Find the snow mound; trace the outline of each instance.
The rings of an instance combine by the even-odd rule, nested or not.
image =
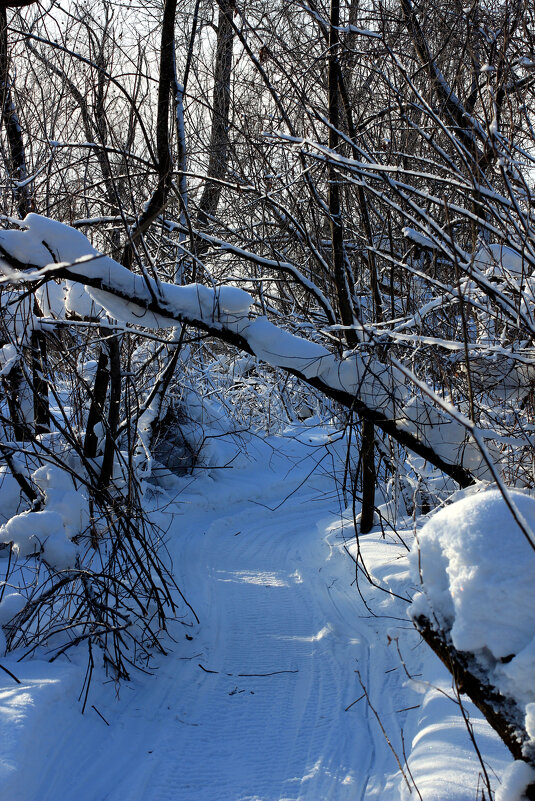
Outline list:
[[[58,570],[72,568],[76,561],[77,549],[72,540],[84,531],[89,524],[89,513],[88,502],[83,492],[76,488],[69,473],[53,465],[43,465],[32,474],[32,481],[43,491],[46,508],[39,511],[26,511],[10,516],[0,527],[0,543],[11,546],[12,552],[17,556],[25,558],[39,554],[51,568]],[[6,494],[12,510],[16,511],[16,503],[21,494],[14,491],[13,480],[8,480],[6,493],[0,493],[0,502]],[[4,475],[4,483],[10,476]]]
[[[9,468],[5,465],[0,465],[0,524],[3,524],[16,514],[21,504],[21,493],[19,485],[13,477]]]
[[[535,634],[535,605],[528,603],[535,580],[535,553],[517,524],[499,491],[492,490],[468,497],[443,509],[430,519],[422,529],[419,538],[419,553],[413,554],[413,566],[421,576],[424,590],[413,599],[411,610],[413,618],[423,614],[450,632],[454,647],[462,651],[477,652],[487,648],[496,660],[518,654],[531,643]],[[511,499],[531,527],[535,530],[535,499],[518,492],[511,492]]]
[[[36,512],[25,512],[12,518],[4,525],[0,527],[0,542],[10,544],[15,553],[25,557],[41,552],[44,559],[51,565],[58,569],[73,567],[76,554],[75,546],[66,539],[62,516],[58,512],[45,510]]]
[[[5,594],[0,603],[0,627],[7,623],[22,610],[26,603],[24,596],[17,592],[10,592]]]
[[[535,782],[535,770],[525,762],[521,761],[515,761],[507,769],[503,777],[502,784],[496,792],[495,801],[522,801],[525,797],[524,793],[530,783]]]
[[[455,649],[473,654],[490,683],[507,699],[512,699],[523,716],[526,739],[523,746],[525,755],[535,750],[535,605],[531,602],[535,576],[535,551],[513,516],[501,492],[490,490],[463,499],[441,510],[426,523],[419,534],[419,550],[411,554],[412,568],[421,581],[421,591],[414,598],[408,613],[416,620],[422,615],[432,621],[432,625],[449,634]],[[532,538],[535,527],[535,498],[519,492],[509,492],[509,498]],[[495,799],[519,799],[527,769],[520,764],[506,781]]]

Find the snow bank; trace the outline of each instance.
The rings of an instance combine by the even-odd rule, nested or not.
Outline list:
[[[35,659],[24,662],[10,663],[10,668],[21,683],[17,684],[7,675],[0,671],[0,796],[7,801],[40,801],[48,796],[48,785],[58,771],[69,771],[69,766],[62,759],[74,732],[86,744],[98,734],[102,738],[105,725],[94,713],[94,719],[80,715],[80,710],[72,700],[78,696],[80,685],[79,670],[73,665],[55,663],[51,664],[41,659]],[[72,762],[73,773],[71,783],[74,798],[79,799],[88,797],[77,783]],[[54,755],[58,755],[58,764],[50,768]],[[46,758],[41,767],[40,759],[42,755]],[[57,796],[65,800],[68,795]]]
[[[178,583],[204,622],[192,641],[179,634],[166,657],[153,656],[158,677],[138,675],[117,699],[116,686],[96,663],[85,716],[76,704],[86,669],[86,648],[70,651],[74,665],[16,662],[17,654],[0,660],[23,681],[20,686],[0,672],[0,797],[15,801],[91,801],[109,796],[117,801],[154,798],[171,786],[176,798],[187,799],[287,798],[353,800],[363,797],[393,801],[419,797],[407,788],[380,727],[363,698],[344,711],[362,693],[354,668],[360,671],[372,702],[397,753],[403,755],[402,730],[411,772],[425,801],[474,801],[480,768],[457,708],[442,691],[452,690],[449,675],[429,649],[418,647],[418,634],[403,619],[410,579],[404,543],[412,540],[412,520],[397,538],[386,529],[355,539],[351,507],[342,517],[333,512],[333,470],[343,471],[346,439],[336,430],[295,423],[285,437],[250,436],[243,446],[242,463],[233,462],[231,470],[202,471],[197,478],[176,479],[171,495],[154,496],[160,508],[153,518],[167,540]],[[508,758],[503,745],[471,704],[466,705],[491,777],[504,773]],[[397,593],[379,592],[361,579],[362,602],[354,586],[355,571],[345,547],[356,557],[361,548],[365,564],[379,584]],[[408,682],[391,635],[397,639],[409,673],[432,681],[439,689]],[[236,677],[237,673],[289,668],[299,671],[270,678]],[[199,422],[212,425],[205,408],[193,394],[188,403]],[[224,729],[228,734],[225,753],[221,753],[216,734]],[[279,772],[263,771],[266,752]],[[202,674],[199,661],[220,674]],[[222,772],[206,775],[208,762]],[[215,743],[213,754],[207,754],[206,743]],[[235,754],[236,771],[227,768]]]
[[[421,796],[424,801],[471,801],[482,796],[475,791],[481,780],[481,767],[452,690],[451,676],[436,655],[423,643],[414,629],[402,624],[407,608],[404,598],[410,595],[415,577],[409,563],[414,559],[405,548],[413,545],[415,535],[414,524],[419,525],[419,519],[399,518],[396,534],[390,533],[387,526],[378,526],[369,534],[351,538],[353,531],[352,509],[348,509],[338,526],[332,526],[334,540],[342,543],[339,547],[348,549],[354,559],[361,559],[376,585],[388,590],[378,594],[361,579],[360,588],[369,607],[378,616],[373,619],[378,630],[377,641],[379,649],[381,636],[388,638],[392,672],[381,676],[376,654],[370,678],[370,698],[379,706],[382,720],[389,737],[400,756],[405,752],[410,775],[420,794],[411,789],[399,773],[399,792],[376,796],[387,801],[413,801]],[[509,752],[479,711],[469,700],[465,698],[465,709],[470,719],[470,724],[488,769],[492,785],[497,785],[511,760]],[[384,682],[397,675],[397,680],[406,679],[403,690],[403,700]],[[402,726],[404,744],[399,740]],[[393,703],[392,711],[388,711],[388,703]]]
[[[514,761],[507,769],[503,777],[502,783],[496,792],[495,801],[521,801],[525,798],[524,793],[530,783],[535,782],[535,770],[526,763],[522,761]]]

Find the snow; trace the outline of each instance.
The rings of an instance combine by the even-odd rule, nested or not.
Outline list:
[[[496,794],[495,801],[521,801],[525,798],[524,792],[529,784],[535,782],[535,770],[526,763],[522,761],[516,761],[508,767],[503,779],[503,781]]]
[[[62,526],[68,539],[72,539],[81,533],[89,524],[88,502],[83,492],[76,488],[73,479],[68,472],[52,465],[43,465],[31,475],[35,484],[44,492],[46,507],[53,510],[62,517]]]
[[[11,518],[7,523],[0,527],[0,542],[11,543],[14,553],[24,557],[40,551],[41,547],[47,545],[49,538],[52,543],[62,526],[62,519],[58,513],[50,511],[40,511],[36,512],[24,512]]]
[[[535,606],[530,602],[535,576],[535,554],[526,536],[515,520],[500,491],[491,489],[464,498],[437,512],[420,531],[412,559],[413,576],[421,587],[411,603],[410,614],[415,620],[422,614],[450,636],[455,649],[473,654],[490,682],[507,698],[512,699],[524,714],[529,741],[525,747],[535,746]],[[533,533],[535,529],[535,498],[521,492],[509,492],[509,500]]]
[[[69,274],[94,284],[85,288],[85,293],[111,317],[120,323],[151,328],[173,328],[181,321],[239,335],[256,356],[272,366],[297,371],[307,380],[318,379],[326,386],[356,396],[369,409],[379,411],[385,418],[396,421],[419,441],[433,448],[444,461],[462,466],[482,478],[487,476],[487,467],[475,443],[466,441],[464,427],[443,417],[427,401],[421,401],[415,417],[409,406],[402,408],[408,397],[403,375],[390,365],[383,364],[373,353],[362,351],[343,354],[342,359],[320,344],[295,335],[272,323],[265,317],[253,317],[251,312],[253,299],[250,294],[235,286],[208,287],[200,284],[178,285],[156,281],[150,277],[133,273],[95,250],[81,232],[35,214],[29,214],[22,223],[24,231],[0,231],[0,244],[11,253],[36,258],[32,266],[48,270],[51,254],[68,269]],[[73,303],[81,317],[88,313],[87,302]],[[47,241],[46,258],[42,251],[42,241]],[[40,247],[31,245],[38,238]]]
[[[41,310],[44,316],[63,320],[69,316],[75,315],[80,318],[85,319],[97,317],[98,311],[96,305],[83,285],[72,281],[65,281],[57,282],[51,281],[37,289],[35,295]]]
[[[241,288],[226,285],[215,290],[200,284],[182,286],[166,283],[156,283],[154,279],[135,274],[97,251],[80,231],[32,212],[20,223],[22,230],[0,231],[0,241],[5,250],[24,265],[45,268],[56,266],[68,266],[71,275],[89,276],[111,286],[113,290],[138,302],[131,302],[96,288],[77,287],[75,281],[52,285],[50,289],[41,288],[39,296],[43,301],[47,314],[58,317],[64,316],[62,306],[82,317],[94,315],[91,299],[103,307],[118,321],[155,327],[176,326],[176,321],[139,308],[157,297],[169,315],[215,320],[218,316],[241,317],[247,314],[252,303],[252,297]]]
[[[51,262],[51,254],[42,243],[38,240],[37,236],[27,236],[25,230],[4,230],[1,237],[2,245],[9,254],[23,264],[45,265]]]
[[[419,693],[420,707],[412,713],[416,719],[406,730],[405,735],[410,753],[408,761],[409,767],[424,801],[457,801],[461,798],[481,798],[480,794],[476,795],[477,777],[481,770],[476,754],[467,745],[466,725],[459,714],[452,697],[451,679],[445,677],[439,663],[426,663],[425,680],[411,682],[414,690]],[[486,753],[493,752],[493,734],[485,722],[467,705],[478,746]],[[413,801],[415,793],[409,793],[407,786],[401,786],[401,798],[405,801]]]
[[[88,502],[83,493],[75,487],[72,479],[68,473],[56,466],[44,465],[32,473],[32,481],[44,492],[45,508],[39,511],[26,511],[10,515],[0,527],[0,543],[11,544],[12,552],[16,557],[23,558],[38,553],[52,569],[61,570],[74,567],[78,551],[72,540],[82,532],[89,524]],[[20,504],[20,494],[13,485],[14,479],[9,480],[5,475],[7,509],[13,510]],[[0,492],[0,500],[4,498],[3,483]]]
[[[13,477],[10,471],[6,465],[0,465],[0,523],[5,523],[18,512],[21,504],[21,495],[20,488],[17,482]]]
[[[12,666],[12,671],[22,683],[16,684],[5,675],[0,684],[0,784],[3,798],[13,801],[40,801],[41,783],[48,780],[47,758],[53,751],[53,744],[68,736],[76,727],[79,711],[71,707],[71,698],[76,692],[77,675],[75,670],[66,666],[51,665],[42,659]],[[86,733],[91,732],[91,721],[86,721]],[[40,774],[31,767],[37,765],[40,769]]]
[[[258,357],[275,366],[286,367],[294,367],[307,377],[314,377],[322,374],[325,364],[331,357],[329,351],[321,345],[305,340],[279,328],[268,321],[266,317],[258,317],[246,326],[246,337],[253,350]]]
[[[66,537],[62,516],[58,512],[45,510],[36,512],[25,512],[10,519],[7,523],[0,527],[0,542],[12,544],[12,548],[15,554],[22,557],[26,557],[38,552],[42,552],[42,558],[50,565],[58,569],[62,569],[75,566],[76,548]]]
[[[503,692],[515,698],[521,706],[526,704],[526,711],[528,703],[535,701],[535,688],[534,684],[535,666],[535,637],[531,637],[523,648],[519,650],[511,661],[505,664],[495,665],[493,678]],[[519,616],[523,618],[522,611]]]
[[[223,286],[216,292],[217,302],[222,312],[229,315],[243,315],[248,313],[253,301],[252,295],[240,288],[232,286]]]
[[[509,246],[498,244],[489,244],[485,243],[477,252],[474,258],[474,265],[483,273],[490,277],[497,277],[501,278],[512,277],[525,277],[531,274],[533,270],[527,258],[523,258],[522,253],[514,250]]]
[[[7,623],[17,614],[22,610],[26,602],[24,596],[17,592],[6,592],[0,602],[0,627]]]
[[[535,614],[530,599],[535,569],[534,554],[496,489],[470,495],[432,516],[421,530],[409,520],[398,538],[380,529],[356,541],[352,512],[344,509],[331,473],[344,461],[340,448],[314,418],[273,441],[246,436],[239,445],[222,423],[212,437],[198,431],[217,417],[215,403],[188,402],[192,419],[183,429],[207,470],[201,476],[175,476],[168,470],[142,484],[147,510],[162,533],[178,583],[201,618],[200,629],[187,619],[178,621],[165,643],[169,656],[153,658],[158,678],[137,676],[117,700],[101,665],[95,666],[90,707],[98,718],[74,717],[72,701],[55,702],[76,676],[82,686],[86,667],[77,651],[68,672],[35,663],[22,667],[20,688],[4,675],[6,704],[0,707],[0,723],[12,736],[0,758],[0,792],[14,801],[121,799],[155,801],[170,797],[186,801],[318,801],[350,799],[404,801],[418,788],[430,799],[465,801],[473,798],[480,769],[447,672],[428,651],[422,652],[417,634],[406,618],[410,597],[417,585],[410,612],[439,620],[457,648],[474,652],[498,688],[522,706],[529,736],[535,732]],[[172,285],[132,272],[97,252],[80,232],[31,213],[22,224],[25,230],[0,232],[0,245],[51,280],[38,296],[45,315],[95,317],[97,307],[119,323],[174,329],[180,321],[239,335],[255,357],[353,395],[395,421],[449,463],[459,463],[482,475],[486,469],[477,445],[466,438],[464,425],[421,397],[409,401],[402,371],[380,362],[367,347],[340,355],[254,315],[252,295],[234,286]],[[74,567],[80,557],[78,541],[90,524],[89,502],[75,472],[44,464],[30,475],[45,499],[40,511],[23,511],[19,490],[6,472],[0,490],[6,511],[0,530],[1,554],[15,556],[20,574],[43,561],[51,574]],[[502,745],[470,704],[465,702],[486,763],[500,776],[508,762]],[[19,335],[39,325],[23,292],[9,291],[8,327]],[[490,249],[473,262],[485,274],[497,258],[512,281],[524,267],[518,253]],[[6,587],[0,606],[0,626],[20,610],[31,592],[31,583]],[[510,496],[524,519],[535,529],[535,499],[516,491]],[[157,398],[139,419],[140,444],[145,448]],[[32,737],[49,744],[45,752],[31,755],[32,775],[24,771]],[[394,504],[386,489],[381,500],[382,523],[395,520]],[[1,369],[10,370],[20,355],[7,344],[0,354]],[[365,560],[365,570],[386,593],[366,584],[349,557]],[[516,767],[504,784],[517,796],[524,778]],[[135,454],[148,465],[140,480],[151,476],[151,453]],[[16,675],[20,653],[5,657]],[[58,264],[66,281],[53,279]],[[91,360],[82,367],[87,374],[96,367]],[[407,553],[416,532],[417,547]]]
[[[264,317],[249,318],[253,299],[249,293],[235,286],[222,286],[214,289],[200,284],[178,286],[135,274],[95,250],[81,232],[35,214],[28,214],[23,223],[25,230],[0,232],[0,244],[21,262],[48,269],[52,254],[59,264],[67,265],[70,274],[101,281],[102,288],[88,286],[76,296],[71,286],[67,290],[67,308],[81,316],[91,316],[95,313],[88,307],[87,295],[118,322],[157,328],[174,327],[180,319],[197,320],[203,323],[227,328],[243,336],[256,355],[273,366],[296,369],[307,378],[319,377],[330,387],[360,394],[363,400],[373,408],[382,408],[391,417],[394,413],[392,397],[397,395],[391,369],[370,357],[347,353],[342,361],[321,345],[294,335],[274,325]],[[60,317],[61,305],[56,296],[62,290],[52,289],[52,300],[46,302],[47,311]],[[146,308],[155,299],[160,307],[157,311]]]
[[[51,281],[37,288],[35,295],[38,304],[43,315],[47,317],[54,317],[59,319],[64,318],[65,312],[65,287],[64,282],[57,282]]]
[[[430,237],[415,229],[408,227],[404,227],[402,230],[403,236],[409,239],[418,245],[425,248],[436,249],[437,245]]]
[[[426,399],[422,397],[415,396],[402,408],[401,427],[415,434],[447,463],[454,464],[461,464],[475,476],[481,479],[489,478],[488,468],[476,443],[468,438],[465,427],[461,423],[445,414]]]
[[[90,295],[84,286],[78,283],[67,281],[65,283],[65,311],[71,314],[75,314],[79,317],[87,319],[97,317],[98,313],[97,307]]]
[[[452,683],[438,660],[423,646],[405,617],[411,580],[409,555],[401,540],[377,530],[359,540],[366,564],[375,580],[402,599],[361,584],[362,599],[356,590],[354,566],[344,547],[354,555],[357,548],[351,516],[333,491],[333,460],[341,447],[329,430],[315,423],[294,426],[285,436],[263,439],[249,436],[235,449],[239,456],[229,469],[169,478],[168,491],[147,488],[145,507],[156,525],[167,532],[166,542],[180,587],[200,617],[200,626],[177,622],[165,644],[169,655],[152,658],[152,676],[134,672],[132,682],[115,687],[97,660],[85,715],[77,703],[86,668],[86,650],[70,651],[70,659],[49,664],[40,658],[17,662],[17,652],[1,660],[21,682],[20,686],[0,672],[0,795],[11,801],[164,801],[328,801],[403,801],[417,796],[404,764],[401,729],[411,773],[425,801],[473,801],[480,768],[458,710],[449,698]],[[467,704],[483,756],[499,777],[510,760],[501,744],[473,706]],[[46,468],[33,474],[46,494],[46,508],[60,518],[61,498],[76,490],[68,472]],[[411,793],[376,719],[362,692],[356,669],[404,768]],[[408,680],[395,644],[414,680]],[[402,538],[411,543],[410,523]]]
[[[535,703],[530,703],[526,705],[525,722],[526,730],[529,736],[533,740],[535,740]]]
[[[435,617],[451,635],[453,644],[458,650],[476,652],[487,648],[496,660],[518,653],[530,643],[535,633],[535,606],[525,602],[535,579],[535,554],[511,514],[498,490],[490,490],[463,499],[439,511],[425,525],[419,535],[419,547],[413,559],[416,573],[421,572],[423,591],[413,602],[412,615],[424,614],[431,619]],[[535,528],[535,499],[518,492],[512,492],[511,498],[528,522]],[[498,554],[500,568],[495,569]]]
[[[451,678],[438,659],[426,648],[412,627],[408,629],[399,622],[406,613],[408,602],[386,593],[393,592],[403,598],[413,590],[412,558],[407,549],[413,542],[416,528],[407,521],[407,527],[399,526],[397,534],[376,530],[365,536],[360,535],[358,544],[350,539],[346,544],[355,559],[358,553],[373,582],[387,591],[374,596],[361,575],[359,587],[373,614],[384,615],[389,625],[378,629],[378,637],[383,632],[387,634],[390,649],[398,655],[395,671],[401,671],[396,688],[385,687],[381,675],[376,676],[376,700],[381,693],[392,693],[393,698],[382,695],[379,707],[386,733],[401,753],[405,749],[407,764],[403,763],[404,772],[409,772],[424,801],[457,801],[475,798],[481,769],[477,756],[470,746],[466,726],[459,713],[458,703]],[[463,703],[492,779],[494,770],[500,777],[509,759],[503,746],[497,747],[497,737],[470,702],[464,698]],[[386,794],[380,798],[406,801],[420,796],[401,778],[396,793]],[[393,715],[387,711],[389,702],[395,710],[405,710],[395,719],[403,729],[403,740],[393,724]],[[346,537],[354,531],[349,511],[343,524]]]

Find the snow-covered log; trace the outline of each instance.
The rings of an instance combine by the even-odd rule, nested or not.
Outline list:
[[[535,609],[530,601],[535,571],[533,540],[535,528],[535,499],[524,493],[490,490],[467,497],[441,510],[425,524],[418,537],[418,547],[412,555],[414,575],[422,590],[414,597],[410,610],[414,624],[451,673],[459,693],[466,693],[479,708],[517,760],[523,760],[535,767],[535,638]],[[535,782],[526,797],[535,799]]]

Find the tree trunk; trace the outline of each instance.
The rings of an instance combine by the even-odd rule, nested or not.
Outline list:
[[[235,6],[234,0],[218,0],[219,10],[215,64],[209,159],[207,177],[222,180],[226,174],[228,162],[229,138],[228,133],[229,121],[233,36],[232,17]],[[221,184],[216,181],[206,180],[199,204],[198,225],[206,225],[216,213],[221,193]],[[201,248],[207,247],[201,243]]]
[[[112,332],[103,329],[103,333],[107,334],[109,338],[107,343],[109,362],[109,371],[110,387],[108,413],[104,451],[102,465],[97,488],[102,489],[107,488],[113,476],[114,459],[117,448],[116,441],[120,410],[122,377],[121,372],[119,337]]]
[[[523,760],[535,768],[535,753],[525,748],[530,739],[525,728],[524,715],[513,699],[504,696],[485,680],[483,671],[478,665],[472,654],[456,650],[445,632],[437,631],[425,616],[420,616],[413,623],[425,641],[440,659],[451,674],[458,692],[467,695],[483,714],[488,722],[508,748],[515,760]],[[535,782],[527,788],[526,797],[531,801],[535,801]]]
[[[136,243],[149,227],[163,211],[167,202],[172,183],[173,167],[169,131],[170,96],[174,81],[175,42],[174,33],[177,0],[165,0],[161,32],[158,96],[156,131],[158,183],[143,212],[131,229],[129,241],[124,249],[121,261],[124,266],[131,268],[134,259]]]
[[[343,326],[354,326],[358,319],[358,312],[355,308],[353,298],[353,279],[350,266],[345,254],[339,178],[335,165],[331,159],[328,165],[328,200],[332,247],[333,270],[341,319]],[[339,144],[339,124],[341,92],[341,72],[338,54],[340,14],[339,0],[331,0],[329,39],[328,84],[329,116],[329,149],[334,152]],[[375,487],[376,481],[374,443],[374,424],[368,420],[361,420],[361,431],[362,500],[360,529],[362,533],[368,533],[373,525],[375,502]],[[350,348],[356,349],[360,342],[354,328],[347,328],[345,332],[346,341]],[[368,212],[364,203],[364,211]]]
[[[99,357],[95,378],[91,403],[88,415],[84,445],[84,455],[90,459],[95,458],[97,451],[98,438],[95,432],[95,428],[98,423],[104,423],[104,412],[109,381],[109,376],[108,355],[105,348],[102,348]]]
[[[25,217],[33,208],[33,201],[30,188],[31,183],[25,183],[28,177],[24,145],[21,125],[14,104],[9,77],[9,61],[7,31],[7,20],[5,7],[0,7],[0,97],[2,120],[8,140],[10,164],[10,176],[13,183],[13,191],[20,217]]]

